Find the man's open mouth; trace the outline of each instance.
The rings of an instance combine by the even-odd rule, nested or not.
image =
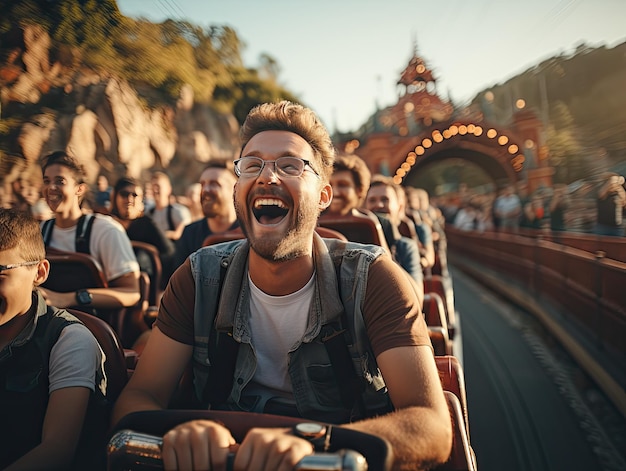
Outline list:
[[[254,202],[253,213],[258,222],[265,225],[277,224],[288,214],[288,208],[281,200],[272,198],[261,198],[263,199],[258,199]]]

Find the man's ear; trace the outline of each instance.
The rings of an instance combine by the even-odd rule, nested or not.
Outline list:
[[[50,267],[50,263],[47,259],[43,259],[45,260],[40,261],[37,267],[37,272],[36,276],[34,280],[34,286],[38,286],[44,283],[47,279],[49,274]]]
[[[320,194],[319,206],[321,211],[325,210],[330,204],[332,200],[333,196],[332,186],[329,184],[325,184],[322,188]]]

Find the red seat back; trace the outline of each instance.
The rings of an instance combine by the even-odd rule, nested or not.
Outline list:
[[[68,309],[66,310],[80,320],[92,333],[100,345],[106,357],[104,367],[107,378],[107,398],[113,403],[117,398],[126,384],[128,376],[124,351],[118,336],[108,323],[97,317],[87,313],[74,309]]]
[[[443,300],[439,294],[435,292],[425,292],[424,297],[423,308],[426,324],[429,326],[441,326],[447,329],[447,319]]]
[[[231,231],[224,232],[222,233],[209,235],[203,242],[202,246],[206,246],[228,241],[244,238],[244,235],[240,228],[238,228]],[[347,238],[341,233],[330,228],[317,226],[315,230],[321,237],[330,238],[334,238],[342,240],[347,240]]]
[[[137,257],[149,262],[151,266],[151,274],[149,274],[150,282],[150,286],[148,296],[148,302],[150,306],[158,306],[160,295],[160,291],[163,269],[160,258],[158,249],[154,245],[139,241],[131,240],[131,244]]]
[[[436,326],[428,326],[429,336],[433,349],[435,356],[449,355],[453,354],[452,343],[449,338],[447,330],[442,327]]]
[[[451,453],[446,463],[433,469],[436,471],[477,471],[477,466],[474,452],[469,441],[469,435],[464,423],[459,399],[450,391],[444,391],[445,396],[451,417],[453,433],[453,444]]]
[[[232,230],[220,233],[212,234],[205,238],[202,244],[203,247],[233,240],[241,239],[245,237],[241,229],[237,228]]]
[[[444,305],[450,339],[454,339],[455,323],[455,315],[454,294],[451,286],[446,284],[445,280],[442,276],[436,275],[433,275],[424,277],[424,292],[429,293],[433,292],[438,294],[443,301]]]
[[[468,416],[466,392],[463,369],[457,357],[450,355],[445,356],[439,356],[435,358],[436,363],[439,373],[443,388],[443,389],[454,393],[459,399],[462,408],[465,426],[469,434],[469,420]]]
[[[75,252],[66,252],[48,248],[46,252],[46,257],[50,263],[50,272],[48,278],[42,287],[59,292],[68,292],[86,288],[107,287],[107,282],[104,273],[101,271],[93,257],[87,254]]]
[[[388,249],[382,227],[376,216],[370,213],[353,213],[343,216],[327,215],[325,214],[320,217],[318,221],[319,226],[329,228],[339,232],[345,236],[350,241],[368,244],[373,244],[381,246]]]
[[[343,234],[333,229],[327,227],[321,226],[317,226],[315,230],[321,237],[326,238],[331,238],[338,239],[344,241],[348,241],[347,237]]]
[[[435,357],[437,367],[452,419],[453,433],[453,448],[449,459],[444,465],[434,468],[439,471],[476,471],[476,461],[470,440],[468,412],[463,369],[456,357],[449,355]]]

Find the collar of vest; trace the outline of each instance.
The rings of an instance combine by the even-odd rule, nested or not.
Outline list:
[[[36,305],[36,309],[35,314],[29,322],[8,346],[13,347],[18,347],[26,343],[32,338],[37,327],[39,318],[47,313],[47,306],[45,300],[39,290],[32,293],[32,303]],[[29,311],[32,310],[32,305]]]
[[[230,257],[223,259],[222,263],[228,267],[223,283],[215,324],[218,331],[232,332],[237,339],[245,338],[245,324],[242,320],[248,316],[246,312],[249,308],[249,289],[247,277],[249,245],[247,240],[243,240]],[[335,320],[342,314],[343,306],[339,295],[337,277],[335,267],[326,245],[321,237],[315,233],[313,243],[314,262],[316,274],[314,295],[309,314],[310,320],[303,340],[307,342],[318,336],[322,326]]]

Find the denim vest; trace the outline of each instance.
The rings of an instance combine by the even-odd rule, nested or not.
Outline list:
[[[380,247],[322,238],[314,234],[314,257],[316,273],[314,293],[308,316],[307,329],[300,343],[289,352],[288,369],[298,415],[305,418],[341,423],[390,411],[391,406],[387,390],[371,349],[361,310],[371,263],[384,252]],[[239,345],[234,371],[233,385],[225,405],[216,405],[221,408],[264,412],[248,402],[242,393],[254,375],[257,357],[251,344],[250,319],[250,289],[247,276],[248,241],[242,239],[203,248],[189,256],[195,285],[194,335],[193,357],[194,391],[204,407],[215,407],[202,399],[205,386],[209,380],[211,361],[208,345],[211,328],[228,333]],[[356,374],[363,384],[363,391],[359,400],[363,407],[345,407],[341,400],[339,386],[322,338],[323,326],[340,323],[347,332],[347,345]]]
[[[41,293],[33,293],[33,302],[37,304],[35,316],[10,344],[0,351],[0,423],[10,427],[10,433],[6,435],[0,450],[0,470],[4,468],[39,444],[42,438],[43,423],[49,400],[49,356],[62,331],[66,326],[82,322],[63,309],[47,306]],[[96,395],[92,393],[81,438],[77,448],[73,469],[94,469],[94,453],[101,450],[109,419],[105,407],[103,394],[106,387],[106,377],[103,370],[98,370],[96,377],[97,384]]]

